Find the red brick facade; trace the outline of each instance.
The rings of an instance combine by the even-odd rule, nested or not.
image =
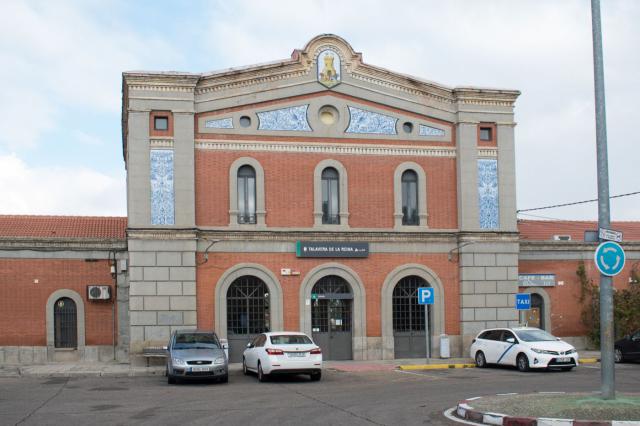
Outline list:
[[[226,253],[218,253],[209,256],[209,260],[205,263],[202,255],[198,256],[200,265],[197,270],[198,318],[198,327],[211,329],[214,324],[214,301],[215,287],[224,272],[237,264],[248,262],[260,264],[269,269],[275,275],[279,275],[282,265],[300,272],[300,276],[279,276],[283,291],[284,305],[284,325],[287,330],[300,330],[299,293],[302,280],[316,266],[327,263],[329,259],[298,259],[294,254],[252,253],[248,254]],[[446,255],[440,254],[431,255],[413,253],[409,254],[372,254],[366,259],[341,259],[340,263],[356,272],[365,286],[367,321],[366,327],[367,335],[373,337],[381,335],[381,288],[386,277],[395,268],[401,265],[415,263],[425,265],[435,272],[441,280],[445,290],[445,329],[447,334],[455,335],[459,334],[459,289],[458,268],[457,263],[449,262]]]
[[[91,261],[68,259],[0,259],[0,342],[0,346],[46,346],[46,303],[51,294],[60,289],[73,290],[83,298],[85,313],[85,333],[86,345],[111,345],[113,341],[113,301],[104,302],[87,300],[86,285],[93,284],[110,285],[113,294],[113,280],[110,274],[110,262],[106,260]]]

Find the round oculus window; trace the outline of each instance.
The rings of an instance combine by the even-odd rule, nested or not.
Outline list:
[[[330,105],[327,105],[320,108],[318,113],[320,122],[328,126],[335,124],[338,120],[339,116],[338,110],[334,107]]]
[[[239,122],[240,126],[246,128],[250,126],[251,124],[251,118],[248,116],[241,116],[239,120]]]
[[[403,131],[408,134],[412,133],[414,127],[413,123],[409,122],[405,122],[403,125]]]

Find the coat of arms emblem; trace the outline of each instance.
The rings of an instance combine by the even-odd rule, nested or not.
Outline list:
[[[341,82],[341,66],[340,58],[336,52],[329,49],[327,49],[320,52],[317,58],[317,76],[318,82],[330,89]]]

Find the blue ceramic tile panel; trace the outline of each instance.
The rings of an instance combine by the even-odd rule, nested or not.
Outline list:
[[[499,228],[499,209],[497,159],[478,159],[478,182],[479,204],[479,220],[480,228],[485,229],[492,229]]]
[[[302,105],[300,106],[291,107],[275,110],[262,112],[258,112],[259,123],[258,130],[291,131],[312,131],[312,130],[307,120],[307,110],[309,105]]]
[[[346,133],[384,134],[389,135],[395,135],[397,118],[378,113],[372,112],[349,106],[350,120]]]
[[[233,129],[234,127],[233,128],[232,118],[223,118],[225,119],[207,120],[205,123],[205,128],[222,129]]]
[[[156,225],[172,225],[175,223],[174,212],[174,183],[173,150],[163,150],[155,149],[150,151],[150,157],[151,209],[151,224]]]
[[[419,135],[422,136],[442,136],[446,135],[444,130],[425,125],[420,124],[419,127]]]

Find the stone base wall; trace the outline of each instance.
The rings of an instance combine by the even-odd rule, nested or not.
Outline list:
[[[478,332],[486,328],[515,326],[519,323],[518,312],[515,308],[515,295],[518,291],[518,256],[519,246],[517,242],[487,241],[472,241],[461,244],[460,255],[460,291],[461,297],[460,314],[462,337],[462,353],[467,353],[473,339]]]
[[[98,362],[108,362],[114,360],[114,350],[113,346],[96,345],[98,346],[87,346],[73,350],[60,349],[44,346],[0,346],[0,364],[11,365],[15,365],[44,364],[50,362],[81,362],[85,363]]]
[[[130,334],[130,356],[132,360],[135,353],[140,353],[146,347],[167,345],[171,332],[177,329],[195,329],[197,324],[196,305],[196,260],[195,256],[196,244],[195,235],[192,240],[188,238],[172,239],[172,235],[163,235],[163,239],[129,239],[129,312]]]

